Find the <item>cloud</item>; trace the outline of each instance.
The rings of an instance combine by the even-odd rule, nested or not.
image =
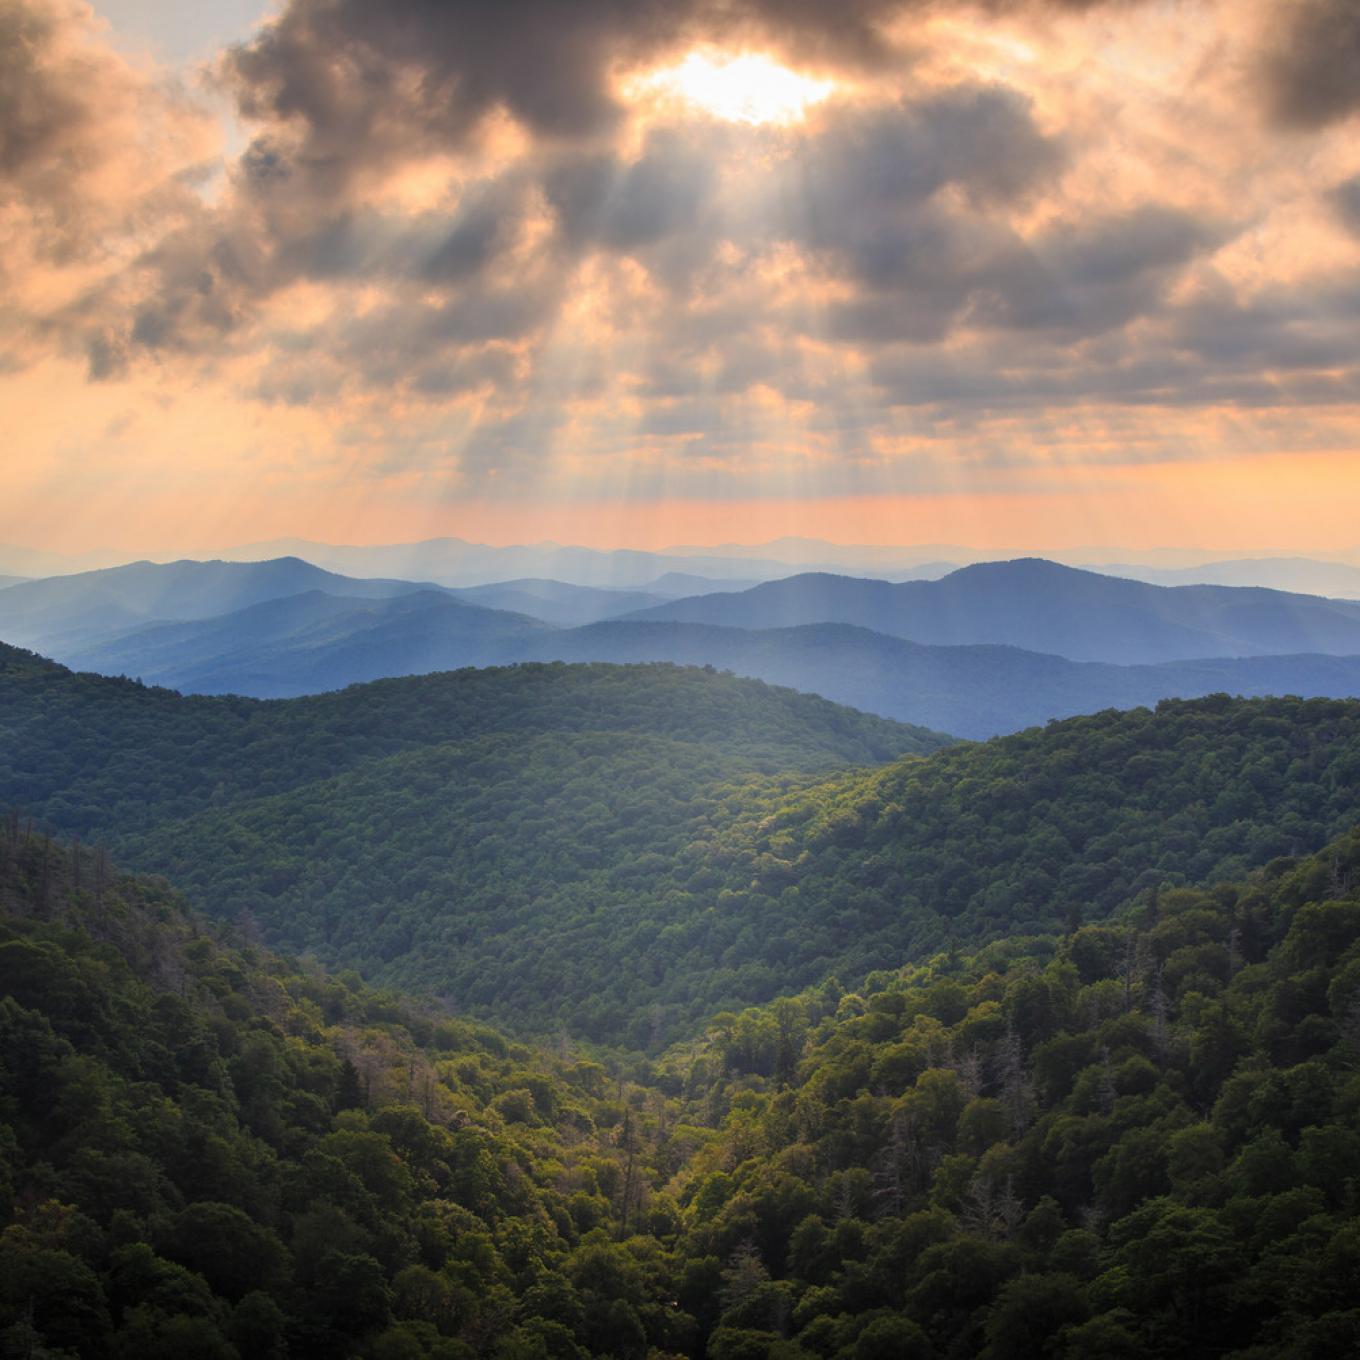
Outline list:
[[[1167,289],[1193,259],[1220,246],[1231,232],[1220,225],[1163,205],[1145,204],[1127,213],[1095,220],[1061,221],[1034,236],[1023,249],[997,262],[984,284],[972,317],[974,324],[1020,330],[1047,330],[1072,338],[1094,336],[1161,309]]]
[[[1329,194],[1330,201],[1342,223],[1356,236],[1360,238],[1360,174],[1335,186]]]
[[[711,149],[671,128],[652,133],[639,156],[629,163],[612,153],[566,156],[546,170],[543,186],[565,244],[574,251],[598,245],[620,253],[634,253],[679,232],[696,230],[715,184],[715,160]]]
[[[125,343],[116,332],[89,322],[95,296],[112,297],[112,281],[150,241],[193,215],[199,202],[195,187],[217,142],[210,123],[175,82],[137,70],[103,44],[88,7],[63,0],[0,0],[0,312],[6,316],[0,339],[6,365],[27,364],[50,343],[70,340],[73,319],[89,350],[91,375],[104,377],[123,367]]]
[[[211,392],[265,443],[275,429],[336,447],[378,481],[403,465],[517,491],[558,465],[603,478],[613,467],[661,488],[717,478],[857,479],[909,432],[940,450],[948,428],[1055,429],[1069,412],[1118,429],[1130,413],[1202,411],[1314,411],[1360,401],[1360,282],[1334,263],[1360,226],[1357,179],[1320,194],[1298,174],[1298,131],[1344,117],[1345,96],[1306,116],[1284,112],[1285,54],[1255,67],[1285,136],[1229,103],[1230,80],[1203,71],[1257,61],[1252,30],[1209,3],[1166,10],[1097,0],[843,0],[388,0],[295,0],[219,64],[249,140],[208,193],[190,181],[201,152],[202,114],[165,73],[135,70],[99,43],[90,15],[72,0],[0,0],[0,192],[25,226],[0,240],[1,286],[23,297],[0,316],[13,367],[55,345],[81,353],[103,401],[127,392]],[[674,59],[697,41],[770,50],[842,82],[799,123],[751,129],[628,89],[625,75]],[[1335,11],[1316,0],[1279,0],[1294,39]],[[1309,241],[1278,250],[1305,216],[1330,265],[1310,264]],[[1324,162],[1332,180],[1355,170],[1335,149]],[[1295,40],[1292,61],[1318,45]]]
[[[1270,33],[1260,63],[1269,113],[1280,127],[1297,130],[1316,130],[1360,112],[1360,6],[1353,0],[1279,0],[1278,9],[1271,16]]]
[[[385,149],[444,148],[461,144],[491,109],[504,108],[535,133],[558,138],[582,137],[605,128],[620,115],[603,77],[610,61],[644,54],[680,36],[686,9],[660,0],[521,0],[511,5],[492,0],[395,0],[378,8],[361,0],[292,0],[280,17],[230,57],[229,72],[246,115],[266,121],[295,122],[304,125],[303,154],[308,164],[348,177]]]

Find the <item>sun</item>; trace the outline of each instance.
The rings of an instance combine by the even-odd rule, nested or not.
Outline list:
[[[799,74],[764,54],[752,53],[728,55],[705,49],[696,49],[674,66],[655,71],[630,83],[627,93],[666,96],[695,107],[718,119],[755,125],[792,123],[802,118],[810,107],[829,96],[835,83]]]

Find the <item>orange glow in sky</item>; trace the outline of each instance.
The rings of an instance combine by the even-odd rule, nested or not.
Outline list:
[[[754,541],[795,533],[851,541],[1061,549],[1091,543],[1348,553],[1360,536],[1360,94],[1310,76],[1295,26],[1318,8],[1281,0],[1192,3],[771,5],[683,0],[658,8],[583,3],[580,19],[532,23],[508,0],[469,43],[452,6],[233,2],[229,28],[156,26],[154,6],[15,0],[32,40],[12,77],[24,121],[0,172],[0,545],[194,551],[280,536],[370,543],[448,534],[503,543],[549,538],[595,546]],[[211,80],[193,63],[213,48]]]

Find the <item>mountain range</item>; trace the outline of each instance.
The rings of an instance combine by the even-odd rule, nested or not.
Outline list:
[[[1158,585],[1214,584],[1228,586],[1254,586],[1342,598],[1360,598],[1360,567],[1345,562],[1323,561],[1300,557],[1238,559],[1204,563],[1198,566],[1169,568],[1122,563],[1092,566],[1093,570],[1109,575],[1126,577]]]
[[[1039,558],[968,566],[936,581],[893,583],[811,573],[763,584],[741,593],[694,597],[661,605],[626,617],[643,621],[670,621],[750,628],[765,628],[829,622],[847,623],[923,643],[949,645],[1000,643],[1081,660],[1134,664],[1212,657],[1315,652],[1340,655],[1360,653],[1360,604],[1262,589],[1207,586],[1160,587],[1071,568]]]
[[[642,1047],[732,1005],[747,1005],[837,975],[845,983],[960,941],[1049,932],[1082,915],[1097,919],[1146,887],[1237,875],[1278,855],[1313,851],[1353,822],[1360,702],[1209,699],[1072,719],[985,743],[958,743],[801,694],[690,667],[537,664],[390,680],[287,702],[185,697],[122,680],[70,673],[23,651],[0,653],[0,804],[88,844],[103,842],[136,868],[164,873],[220,918],[248,913],[271,940],[540,1033],[562,1023],[579,1035]]]
[[[341,577],[294,557],[259,564],[183,561],[160,565],[145,561],[117,567],[23,582],[7,588],[0,596],[0,637],[13,645],[53,651],[80,645],[146,624],[168,620],[209,620],[265,602],[317,591],[368,599],[392,598],[421,588],[403,580],[359,580]]]
[[[874,713],[978,739],[1074,714],[1217,692],[1341,696],[1360,693],[1360,604],[1257,589],[1153,586],[1031,560],[967,567],[937,582],[898,584],[816,574],[653,604],[664,592],[693,585],[693,578],[667,578],[644,594],[531,579],[457,590],[413,582],[344,578],[293,558],[263,563],[149,563],[13,586],[0,594],[0,634],[78,669],[128,676],[187,692],[290,697],[391,676],[527,661],[669,662],[716,667],[814,693]],[[942,644],[900,636],[907,631],[976,641]],[[1016,636],[1038,639],[1031,647],[1013,645]],[[1125,660],[1081,660],[1093,653]]]

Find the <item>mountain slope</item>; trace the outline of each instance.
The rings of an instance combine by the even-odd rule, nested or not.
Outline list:
[[[1360,1231],[1354,1192],[1360,1149],[1354,1114],[1360,1046],[1360,839],[1353,833],[1310,860],[1273,862],[1261,873],[1210,892],[1179,890],[1147,894],[1112,927],[1084,928],[1062,940],[1001,938],[974,958],[940,955],[927,966],[882,973],[862,996],[825,986],[759,1011],[716,1017],[705,1044],[675,1055],[674,1072],[711,1108],[730,1110],[720,1138],[682,1172],[679,1197],[696,1211],[686,1249],[722,1259],[744,1242],[749,1290],[724,1297],[714,1336],[774,1357],[781,1343],[824,1358],[981,1356],[987,1359],[1342,1360],[1360,1345],[1353,1271]]]
[[[1136,666],[1074,661],[1007,646],[927,646],[842,624],[749,630],[692,624],[612,621],[584,628],[525,638],[514,643],[514,653],[523,658],[613,662],[670,661],[680,664],[706,664],[815,693],[849,706],[977,740],[1100,709],[1153,705],[1167,698],[1194,698],[1222,692],[1249,697],[1289,694],[1304,697],[1360,696],[1360,657],[1300,656],[1225,658]]]
[[[454,592],[458,598],[483,607],[520,613],[558,626],[571,627],[590,623],[651,607],[673,597],[673,592],[655,593],[576,586],[553,580],[529,578],[458,589]]]
[[[557,631],[521,615],[476,608],[457,597],[420,592],[379,601],[341,599],[313,592],[210,620],[140,628],[94,645],[66,650],[61,660],[76,667],[204,694],[240,693],[262,698],[291,697],[390,676],[526,661],[655,662],[713,666],[817,695],[873,713],[970,738],[984,738],[1076,714],[1220,692],[1254,696],[1346,697],[1360,693],[1360,658],[1313,655],[1195,661],[1131,667],[1064,659],[1005,646],[931,647],[840,623],[754,630],[678,623],[612,621]]]
[[[631,1254],[611,1243],[640,1231],[676,1236],[679,1210],[659,1192],[675,1153],[631,1101],[670,1113],[660,1092],[641,1092],[595,1063],[526,1049],[482,1027],[267,954],[245,937],[224,935],[190,912],[165,884],[117,873],[91,851],[26,834],[8,818],[0,827],[0,1346],[6,1356],[128,1360],[321,1360],[342,1356],[424,1356],[447,1360],[491,1353],[529,1355],[610,1353],[621,1324],[609,1267],[638,1269]],[[633,1289],[623,1331],[664,1345],[698,1330],[692,1317],[673,1306],[677,1281],[666,1278]],[[607,1246],[582,1244],[594,1228]]]
[[[1198,882],[1241,871],[1276,854],[1314,849],[1360,814],[1360,703],[1218,698],[1074,720],[873,770],[819,777],[777,773],[830,767],[855,751],[928,750],[935,739],[819,700],[692,669],[532,666],[385,682],[310,699],[278,703],[197,699],[57,670],[12,653],[12,671],[0,677],[0,799],[86,838],[105,837],[136,866],[170,873],[216,912],[251,911],[270,936],[535,1030],[558,1026],[635,1046],[691,1026],[710,1010],[772,997],[835,970],[845,981],[942,946],[1018,929],[1040,932],[1083,912],[1096,918],[1151,881]]]
[[[202,694],[244,694],[261,698],[290,697],[388,677],[427,673],[487,663],[500,653],[495,645],[549,631],[549,626],[534,618],[479,606],[444,593],[416,589],[389,599],[348,598],[312,591],[267,602],[217,618],[187,623],[149,625],[84,647],[62,649],[60,659],[73,668],[111,675],[135,675],[146,682]]]
[[[1213,891],[1161,890],[1124,905],[1116,922],[1054,938],[1000,938],[974,957],[953,953],[875,975],[862,995],[828,983],[758,1010],[714,1015],[702,1039],[632,1070],[521,1046],[486,1028],[275,956],[194,916],[164,883],[116,873],[92,851],[54,842],[0,821],[0,1338],[8,1355],[154,1360],[659,1356],[768,1360],[931,1360],[946,1356],[1256,1360],[1342,1360],[1360,1343],[1353,1276],[1360,1231],[1356,1202],[1360,840],[1352,833],[1306,861],[1284,860]]]
[[[358,966],[388,982],[432,991],[509,1025],[556,1026],[611,1042],[682,1031],[711,1011],[770,997],[833,973],[846,982],[959,942],[1052,931],[1071,919],[1100,919],[1130,895],[1158,882],[1197,883],[1232,876],[1277,855],[1314,849],[1360,818],[1360,703],[1213,700],[1079,719],[988,743],[820,780],[733,779],[720,757],[636,737],[548,734],[540,741],[489,741],[396,757],[266,800],[248,799],[154,826],[125,842],[136,862],[176,877],[216,910],[251,909],[272,937]]]
[[[1134,664],[1207,657],[1297,653],[1360,654],[1360,604],[1257,589],[1207,586],[1163,587],[1087,572],[1036,559],[968,566],[939,580],[891,583],[813,574],[767,583],[742,593],[704,596],[661,605],[628,618],[646,621],[679,621],[758,629],[824,622],[848,623],[923,643],[950,645],[1000,643],[1075,659]]]
[[[0,602],[0,637],[11,645],[53,650],[73,648],[147,622],[162,620],[204,620],[272,600],[317,590],[336,595],[375,599],[402,595],[419,588],[408,581],[358,580],[338,576],[293,557],[255,563],[181,561],[167,564],[140,562],[121,567],[26,582],[6,589]]]
[[[906,753],[935,750],[950,738],[838,707],[825,700],[728,676],[662,665],[640,667],[535,665],[400,678],[286,702],[188,696],[127,681],[71,672],[35,655],[0,645],[0,808],[17,805],[67,831],[86,835],[145,827],[168,815],[184,815],[197,808],[273,794],[343,772],[365,761],[496,734],[611,732],[653,736],[713,748],[750,771],[825,770],[888,760]]]

